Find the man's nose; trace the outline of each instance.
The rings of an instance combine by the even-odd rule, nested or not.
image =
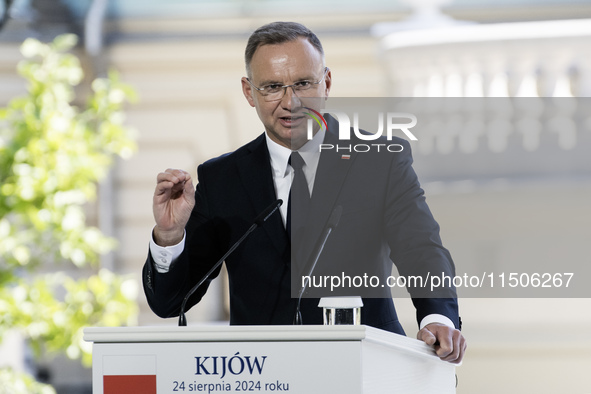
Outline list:
[[[285,89],[283,97],[281,102],[284,109],[286,109],[290,110],[293,108],[297,108],[301,106],[301,102],[298,96],[294,86],[289,86],[284,88]]]

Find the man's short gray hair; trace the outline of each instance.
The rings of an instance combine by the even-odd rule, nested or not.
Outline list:
[[[245,52],[245,61],[247,74],[251,78],[250,64],[255,53],[258,48],[263,45],[268,45],[279,44],[296,40],[302,37],[307,39],[314,48],[318,50],[324,61],[324,53],[322,45],[317,36],[309,29],[303,25],[295,22],[273,22],[260,27],[250,35]]]

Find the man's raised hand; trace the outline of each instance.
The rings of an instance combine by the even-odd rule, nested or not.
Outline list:
[[[174,245],[180,242],[184,235],[184,230],[195,204],[195,191],[190,174],[185,171],[177,169],[167,169],[166,171],[158,174],[157,179],[157,183],[153,198],[153,212],[156,223],[153,236],[156,243],[161,246],[167,246]]]

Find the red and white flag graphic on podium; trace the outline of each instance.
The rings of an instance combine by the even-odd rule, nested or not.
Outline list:
[[[124,356],[103,356],[103,394],[156,394],[156,355],[126,355]]]

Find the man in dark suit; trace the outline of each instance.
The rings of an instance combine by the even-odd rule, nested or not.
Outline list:
[[[150,307],[161,317],[177,316],[185,295],[248,228],[257,214],[278,198],[288,202],[294,169],[299,166],[312,197],[306,209],[307,216],[314,219],[303,234],[298,250],[306,261],[334,206],[343,207],[341,222],[329,240],[317,267],[324,267],[335,261],[365,261],[369,271],[383,277],[389,275],[393,260],[402,276],[428,272],[454,274],[453,262],[446,249],[441,246],[438,225],[431,216],[411,163],[410,147],[406,141],[397,140],[404,148],[402,152],[377,155],[352,154],[345,159],[335,152],[319,152],[320,143],[337,143],[338,123],[327,115],[328,127],[316,127],[313,140],[308,141],[304,127],[306,120],[301,110],[307,97],[328,97],[332,82],[331,72],[324,64],[324,54],[319,39],[309,30],[300,24],[277,22],[259,28],[249,39],[245,55],[248,78],[242,78],[243,92],[250,105],[256,109],[265,129],[265,133],[234,152],[208,161],[198,168],[199,182],[195,190],[189,174],[183,170],[169,169],[158,175],[153,205],[156,223],[148,257],[143,272],[144,288]],[[291,293],[293,237],[289,238],[286,226],[292,216],[288,214],[289,204],[281,206],[281,215],[275,214],[225,260],[229,278],[231,324],[292,324],[296,302]],[[420,329],[418,338],[436,346],[437,354],[444,360],[458,363],[462,360],[466,345],[461,333],[457,302],[454,297],[430,298],[413,294]],[[404,335],[397,318],[392,298],[364,298],[362,323]],[[317,299],[307,298],[302,301],[302,316],[305,324],[322,324],[322,318]],[[199,302],[207,288],[209,281],[188,300],[189,307]]]

